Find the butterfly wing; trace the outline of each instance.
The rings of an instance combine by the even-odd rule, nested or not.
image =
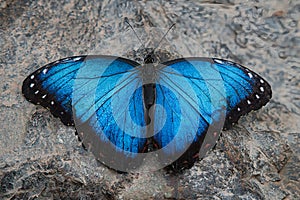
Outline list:
[[[144,111],[141,81],[137,72],[138,63],[122,58],[107,56],[80,56],[60,60],[46,65],[29,76],[23,83],[23,93],[26,99],[36,104],[40,104],[45,107],[50,109],[53,115],[59,117],[65,125],[76,125],[76,129],[85,146],[94,153],[98,159],[116,169],[123,171],[133,163],[138,165],[133,158],[144,149],[143,148],[147,138],[143,138],[144,130]]]
[[[272,92],[271,87],[266,80],[253,71],[245,67],[227,60],[218,59],[214,58],[213,61],[224,81],[226,92],[227,107],[226,112],[226,120],[224,126],[224,130],[229,128],[238,121],[241,116],[246,114],[253,110],[257,110],[268,103],[272,96]]]
[[[160,158],[166,163],[175,160],[172,167],[178,169],[185,167],[191,167],[198,157],[202,158],[207,151],[212,148],[217,140],[222,127],[228,128],[234,123],[236,123],[241,116],[253,110],[258,109],[267,103],[271,97],[271,89],[268,83],[262,78],[251,70],[234,63],[227,61],[218,59],[196,58],[186,58],[171,61],[164,63],[160,70],[160,76],[157,81],[156,90],[156,104],[166,109],[156,109],[154,114],[155,124],[155,133],[154,138],[158,145],[163,149]],[[173,159],[179,157],[178,159]]]
[[[72,97],[72,90],[74,82],[75,77],[77,72],[85,60],[86,56],[78,56],[74,57],[66,58],[50,63],[39,69],[34,72],[24,80],[22,87],[22,92],[25,98],[29,101],[35,104],[40,104],[44,107],[50,110],[53,115],[60,118],[62,122],[66,125],[74,125],[72,113],[72,103],[71,105]]]

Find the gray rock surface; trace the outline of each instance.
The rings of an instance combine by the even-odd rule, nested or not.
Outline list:
[[[21,1],[9,0],[0,2],[0,142],[0,199],[199,199],[300,199],[300,147],[300,37],[299,33],[300,1],[241,1],[237,0],[217,1],[87,1],[71,0],[60,3],[56,1]],[[75,128],[65,126],[45,109],[31,104],[24,99],[21,93],[22,82],[31,72],[48,63],[61,58],[76,55],[96,53],[122,56],[128,54],[129,49],[137,49],[140,45],[124,21],[124,17],[128,18],[147,45],[147,37],[150,33],[151,27],[161,28],[163,33],[172,23],[176,23],[176,27],[167,37],[164,46],[170,46],[170,50],[183,56],[201,56],[226,58],[247,66],[266,78],[272,87],[273,97],[269,104],[258,111],[250,113],[241,119],[231,130],[223,131],[218,143],[213,151],[209,152],[205,158],[181,174],[174,175],[162,170],[152,173],[130,174],[120,174],[98,163],[90,152],[83,149],[74,134]],[[156,40],[160,40],[160,35],[154,35]]]

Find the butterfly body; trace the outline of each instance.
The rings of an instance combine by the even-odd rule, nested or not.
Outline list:
[[[143,65],[128,59],[111,56],[79,56],[58,60],[39,69],[26,78],[23,84],[22,91],[26,99],[35,104],[40,104],[49,109],[54,116],[59,117],[65,125],[75,125],[77,131],[85,146],[93,152],[95,156],[105,164],[122,171],[139,168],[150,151],[155,151],[160,166],[172,165],[176,169],[191,167],[198,157],[202,158],[208,149],[212,148],[218,137],[221,128],[230,128],[239,118],[252,110],[257,110],[267,103],[271,97],[271,89],[269,84],[262,78],[254,72],[240,65],[224,60],[212,58],[182,58],[161,63],[151,52],[145,57]],[[205,136],[213,139],[207,140]]]

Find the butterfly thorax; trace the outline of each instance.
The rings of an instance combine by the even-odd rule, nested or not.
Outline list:
[[[139,69],[141,80],[142,78],[143,85],[146,84],[153,84],[157,82],[159,74],[159,64],[151,63],[147,64],[143,64],[140,68],[140,71]]]

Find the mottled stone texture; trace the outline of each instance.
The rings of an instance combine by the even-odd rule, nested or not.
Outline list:
[[[299,138],[300,128],[300,43],[299,26],[300,1],[241,1],[237,0],[217,1],[97,1],[68,0],[63,3],[56,1],[7,0],[0,2],[0,116],[1,123],[0,136],[0,199],[106,199],[277,199],[300,199],[299,176],[300,142]],[[124,55],[131,49],[141,46],[123,21],[124,17],[128,18],[142,38],[147,46],[147,34],[152,27],[167,28],[175,21],[176,29],[170,32],[165,43],[172,47],[174,51],[184,56],[212,56],[230,59],[249,67],[267,79],[273,88],[273,98],[267,106],[240,119],[239,124],[227,131],[223,131],[217,146],[192,168],[176,175],[170,174],[163,170],[154,173],[132,174],[119,174],[96,162],[92,154],[83,149],[74,135],[74,128],[65,126],[45,109],[31,104],[22,97],[21,86],[25,77],[39,67],[60,58],[76,55],[94,53],[116,55]],[[160,35],[156,35],[156,40],[160,40]]]

